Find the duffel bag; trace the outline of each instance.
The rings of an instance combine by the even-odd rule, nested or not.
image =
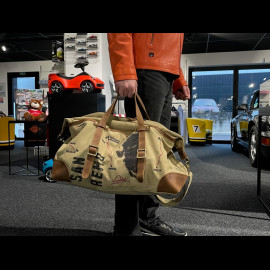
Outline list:
[[[65,118],[63,124],[62,129],[58,137],[63,143],[56,153],[54,160],[51,178],[57,181],[67,181],[74,185],[108,193],[119,194],[142,195],[155,195],[163,205],[171,206],[175,206],[183,199],[187,192],[192,180],[192,173],[189,166],[189,160],[184,150],[184,145],[183,136],[168,129],[159,123],[150,120],[144,105],[137,93],[134,96],[136,111],[136,118],[128,118],[112,116],[119,97],[116,97],[109,109],[105,112],[99,112],[86,115],[81,117]],[[177,159],[174,154],[173,148],[177,150],[183,162]],[[147,120],[143,119],[138,103],[142,104],[140,109],[144,110]]]

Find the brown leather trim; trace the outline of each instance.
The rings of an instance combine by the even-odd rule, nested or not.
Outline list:
[[[137,152],[137,180],[141,183],[143,182],[144,172],[145,166],[145,155],[147,155],[145,151],[145,136],[145,130],[144,132],[143,130],[138,133],[138,151],[139,149],[144,150],[144,151],[141,151]],[[139,152],[144,155],[144,156],[140,157],[138,156]]]
[[[67,167],[65,165],[62,161],[56,160],[54,160],[53,165],[51,178],[54,180],[58,181],[62,181],[71,182],[70,179]]]
[[[174,194],[178,194],[181,190],[185,183],[188,177],[188,176],[180,174],[181,173],[168,173],[162,177],[157,188],[157,192],[164,192]]]

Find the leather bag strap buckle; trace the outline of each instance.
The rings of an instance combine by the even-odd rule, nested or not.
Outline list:
[[[88,155],[96,157],[94,156],[97,156],[98,149],[99,148],[93,145],[91,145],[90,144],[89,149]],[[94,147],[94,151],[93,149]]]
[[[137,158],[146,158],[146,149],[137,149]]]

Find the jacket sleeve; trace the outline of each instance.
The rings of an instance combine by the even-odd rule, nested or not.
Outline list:
[[[138,80],[134,62],[133,47],[133,33],[109,33],[107,34],[109,53],[110,59],[113,76],[115,81],[130,79]]]
[[[174,94],[185,85],[188,85],[185,79],[181,68],[180,69],[180,75],[173,83],[173,94]]]

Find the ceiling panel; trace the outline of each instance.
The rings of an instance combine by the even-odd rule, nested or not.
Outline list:
[[[265,50],[270,50],[270,37],[268,33],[201,33],[193,34],[189,33],[184,35],[186,36],[184,43],[183,50],[183,54],[200,53],[228,52],[239,51]]]
[[[270,50],[270,33],[185,33],[183,50],[183,54],[209,53],[218,52],[242,51],[261,50]],[[52,40],[63,40],[64,33],[0,33],[0,45],[6,45],[8,49],[5,53],[0,49],[0,62],[28,61],[51,60],[51,56]]]
[[[51,56],[52,42],[54,40],[63,40],[63,33],[0,33],[0,45],[4,45],[7,47],[7,51],[3,52],[0,47],[0,62],[29,61],[51,60]]]

